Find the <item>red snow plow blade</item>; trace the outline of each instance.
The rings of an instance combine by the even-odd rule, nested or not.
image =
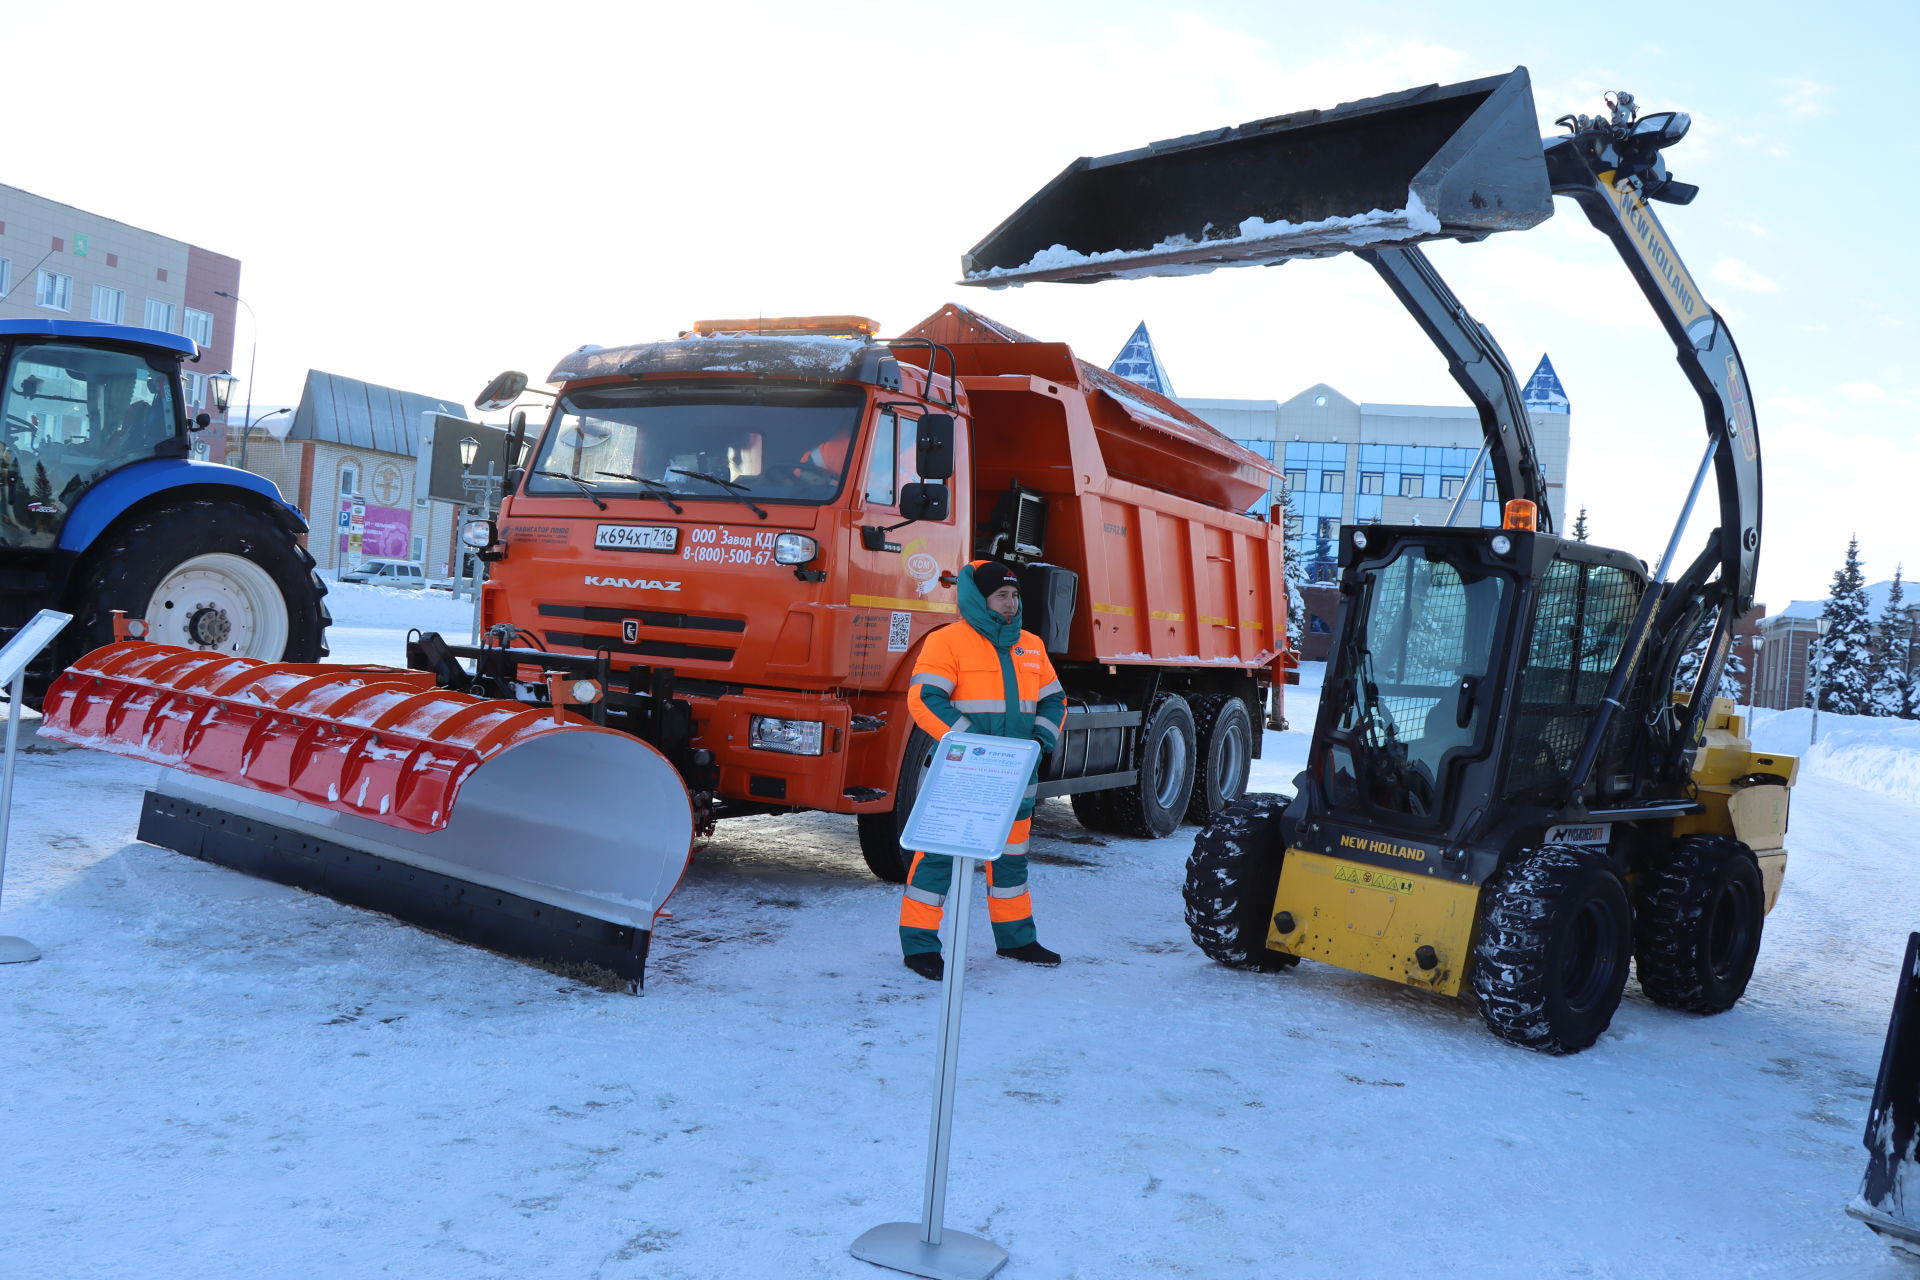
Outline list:
[[[140,839],[390,915],[502,952],[547,963],[592,965],[640,984],[653,921],[683,873],[694,835],[690,803],[676,770],[649,745],[571,714],[441,690],[427,673],[388,668],[283,664],[126,640],[94,651],[63,672],[48,692],[41,732],[49,738],[159,763],[169,770],[145,799]]]

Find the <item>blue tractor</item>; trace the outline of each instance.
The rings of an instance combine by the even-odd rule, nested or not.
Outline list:
[[[306,522],[270,481],[245,471],[191,459],[191,435],[210,423],[205,413],[188,421],[181,392],[181,365],[198,353],[193,341],[160,330],[81,321],[6,318],[0,331],[0,641],[9,637],[42,607],[70,613],[75,621],[29,677],[29,696],[36,702],[53,675],[77,656],[114,639],[113,611],[146,621],[152,641],[279,661],[314,661],[326,655],[324,589],[304,544]]]

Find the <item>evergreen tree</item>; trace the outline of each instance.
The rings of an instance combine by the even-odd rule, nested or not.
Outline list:
[[[50,478],[43,462],[36,461],[34,478],[31,491],[31,500],[38,504],[49,504],[54,500]]]
[[[1687,651],[1683,653],[1676,667],[1673,684],[1673,690],[1691,693],[1701,664],[1713,635],[1712,614]],[[1747,670],[1738,652],[1730,648],[1723,664],[1716,687],[1711,696],[1731,699],[1737,704],[1743,700],[1745,693],[1743,678]]]
[[[1851,538],[1843,567],[1835,572],[1829,598],[1819,615],[1828,622],[1828,633],[1815,642],[1809,664],[1809,692],[1818,691],[1818,709],[1841,714],[1867,714],[1868,684],[1872,660],[1872,641],[1864,579],[1861,569],[1856,536]]]
[[[1874,630],[1867,700],[1867,713],[1878,716],[1907,716],[1913,712],[1909,701],[1911,673],[1907,669],[1910,622],[1903,607],[1904,593],[1902,567],[1897,565],[1886,606]]]
[[[1280,490],[1280,502],[1285,542],[1284,573],[1287,586],[1287,648],[1296,654],[1300,652],[1306,617],[1306,608],[1300,587],[1309,581],[1309,571],[1306,559],[1297,549],[1297,541],[1302,531],[1301,521],[1289,487],[1283,479]]]
[[[1583,543],[1589,541],[1589,536],[1586,507],[1582,505],[1571,530],[1571,535],[1575,540]]]

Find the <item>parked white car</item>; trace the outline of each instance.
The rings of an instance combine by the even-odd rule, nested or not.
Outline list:
[[[367,559],[358,566],[340,573],[340,581],[422,590],[427,584],[423,565],[417,562],[383,559]]]

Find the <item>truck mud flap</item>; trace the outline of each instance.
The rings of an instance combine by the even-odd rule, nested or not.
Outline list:
[[[964,256],[964,284],[993,286],[1039,281],[1092,281],[1120,276],[1180,274],[1442,238],[1476,240],[1498,231],[1527,229],[1552,215],[1551,193],[1528,71],[1522,67],[1504,75],[1446,86],[1429,86],[1318,111],[1304,111],[1149,145],[1109,156],[1078,159]]]
[[[654,921],[684,872],[694,835],[690,800],[674,768],[648,744],[570,714],[439,690],[426,674],[386,668],[283,664],[125,641],[88,654],[57,679],[48,696],[42,735],[168,766],[142,812],[141,838],[248,872],[374,909],[504,953],[556,964],[590,964],[639,984]]]
[[[1870,1156],[1860,1197],[1846,1210],[1879,1233],[1904,1254],[1920,1254],[1920,1218],[1906,1198],[1920,1190],[1916,1172],[1920,1143],[1920,933],[1910,934],[1895,997],[1863,1142]]]

